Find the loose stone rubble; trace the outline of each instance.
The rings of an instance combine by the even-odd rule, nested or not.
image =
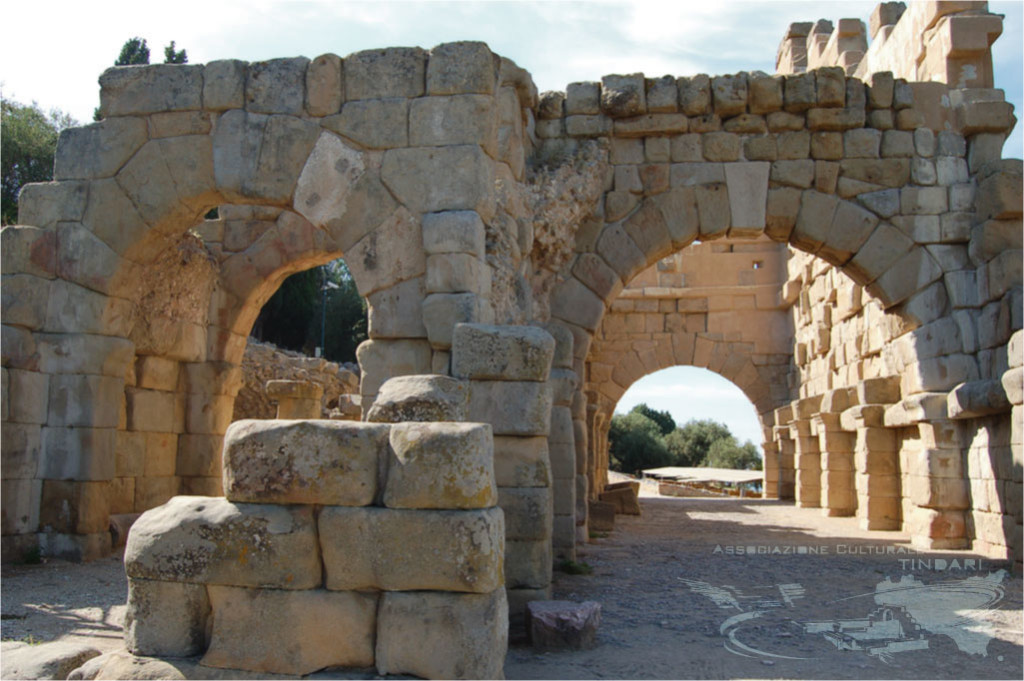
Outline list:
[[[4,561],[33,552],[82,560],[111,551],[110,517],[162,507],[133,531],[129,546],[153,546],[130,563],[137,617],[129,639],[169,641],[181,651],[200,647],[199,620],[213,607],[212,662],[258,664],[234,639],[238,623],[217,614],[219,608],[293,610],[312,591],[329,593],[355,632],[377,632],[377,669],[432,675],[500,672],[466,653],[462,670],[439,667],[381,633],[424,624],[435,612],[504,614],[503,584],[512,621],[523,618],[528,601],[549,599],[551,561],[573,558],[590,533],[588,512],[606,489],[609,421],[621,394],[644,375],[673,365],[704,366],[737,384],[755,405],[763,430],[766,496],[857,519],[868,529],[903,529],[919,547],[973,550],[1022,565],[1022,162],[1001,159],[1002,145],[1017,119],[992,80],[990,47],[1002,24],[983,1],[879,4],[868,33],[857,20],[791,24],[777,54],[777,72],[653,77],[621,73],[539,94],[528,72],[477,41],[268,61],[117,67],[100,76],[102,121],[61,132],[53,182],[26,185],[19,198],[19,223],[2,229],[2,544]],[[339,399],[340,412],[372,418],[373,424],[289,425],[310,447],[288,459],[266,455],[282,421],[237,426],[238,441],[224,446],[242,379],[240,366],[258,310],[287,275],[343,257],[369,309],[369,339],[358,348],[359,394]],[[455,570],[439,565],[411,537],[444,535],[436,551],[466,551],[453,527],[487,536],[490,548]],[[360,561],[318,574],[319,557],[338,550],[322,529],[350,534],[362,527]],[[374,469],[317,449],[324,438],[342,440],[350,453],[401,452],[394,467]],[[197,540],[192,554],[159,553],[161,531],[191,537],[197,526],[217,533],[221,554]],[[497,629],[454,626],[424,646],[465,652]],[[484,447],[466,423],[486,424],[493,436],[493,491],[479,487]],[[145,608],[174,594],[168,635],[146,628]],[[282,415],[314,415],[315,388],[285,394]],[[361,616],[364,596],[351,589],[383,590],[374,630]],[[335,658],[259,660],[258,665],[306,669]],[[436,566],[436,576],[418,581],[385,565]],[[392,589],[443,589],[452,607]],[[451,438],[466,438],[471,460],[453,464]],[[354,633],[346,661],[365,662],[368,650]],[[438,442],[428,453],[413,437],[421,426]],[[258,547],[236,529],[262,527]],[[427,474],[434,462],[452,471],[452,480]]]

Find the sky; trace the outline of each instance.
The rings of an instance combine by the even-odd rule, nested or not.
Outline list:
[[[147,39],[153,63],[163,61],[163,47],[171,41],[187,51],[191,64],[233,57],[249,61],[333,53],[343,56],[360,50],[390,46],[430,46],[455,40],[481,40],[531,73],[539,90],[563,90],[569,82],[600,79],[604,74],[642,72],[649,76],[735,73],[741,71],[773,72],[777,48],[790,22],[855,17],[867,23],[876,2],[745,2],[718,0],[699,2],[335,2],[263,0],[175,0],[171,2],[51,0],[3,4],[0,14],[6,29],[0,45],[0,87],[5,98],[38,103],[43,110],[60,109],[86,124],[98,102],[98,75],[114,62],[124,41],[135,36]],[[691,418],[714,418],[726,422],[741,441],[749,439],[759,444],[760,434],[752,406],[732,384],[706,370],[676,368],[659,372],[638,382],[619,402],[622,412],[643,400],[656,409],[670,411],[680,424]],[[1021,116],[1024,3],[990,1],[990,11],[1005,14],[1004,32],[993,48],[996,82]],[[1020,124],[1004,147],[1005,156],[1024,157]]]

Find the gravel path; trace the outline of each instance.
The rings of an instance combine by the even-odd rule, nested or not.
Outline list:
[[[1022,677],[1022,586],[1020,577],[999,571],[1009,566],[961,552],[914,554],[902,533],[860,531],[854,519],[825,519],[816,511],[770,501],[741,499],[661,498],[644,488],[642,517],[617,517],[616,531],[581,550],[579,559],[594,567],[591,576],[555,575],[555,599],[599,601],[603,619],[594,650],[538,654],[519,640],[510,647],[505,670],[508,679],[615,678],[939,678],[1018,679]],[[84,565],[53,560],[41,565],[3,566],[0,632],[4,640],[86,640],[104,651],[120,649],[126,585],[119,555]],[[212,672],[191,664],[189,676]],[[322,671],[315,678],[339,678]],[[879,583],[891,589],[876,595]]]

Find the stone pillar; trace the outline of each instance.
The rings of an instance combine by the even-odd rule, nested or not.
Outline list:
[[[905,492],[909,498],[909,514],[904,519],[904,527],[911,533],[914,546],[931,549],[960,549],[969,547],[966,531],[965,512],[970,506],[968,482],[966,478],[958,424],[950,421],[931,420],[917,425],[920,436],[919,447],[907,451],[903,461],[907,488]],[[1001,517],[997,522],[1001,536],[1002,526]],[[987,507],[983,500],[981,505]]]
[[[856,509],[856,492],[854,484],[854,462],[855,434],[842,430],[840,423],[840,414],[823,412],[814,417],[813,425],[818,437],[821,454],[821,500],[822,514],[831,517],[853,516]]]
[[[559,488],[552,487],[553,451],[556,445],[549,445],[549,431],[553,442],[558,440],[557,434],[567,429],[571,437],[571,422],[559,421],[554,415],[569,407],[552,407],[553,398],[566,404],[575,386],[575,377],[570,370],[551,368],[553,358],[557,355],[557,346],[552,336],[541,328],[529,326],[496,326],[459,323],[455,328],[451,350],[453,376],[469,381],[469,422],[490,423],[494,434],[494,464],[498,490],[498,504],[506,513],[505,579],[512,622],[521,623],[528,601],[549,599],[552,569],[553,515],[559,504]]]
[[[792,405],[794,418],[790,425],[790,436],[795,444],[795,462],[796,466],[795,487],[795,498],[798,506],[808,508],[818,508],[821,503],[821,455],[818,439],[811,429],[811,420],[820,407],[822,396],[818,396],[794,401]]]
[[[774,439],[770,441],[765,440],[762,446],[764,458],[764,489],[763,496],[767,499],[779,499],[779,447]]]
[[[181,436],[185,428],[186,395],[182,392],[180,382],[181,364],[176,360],[154,356],[142,356],[135,361],[134,384],[126,387],[126,427],[120,444],[125,444],[127,448],[118,450],[118,470],[114,482],[111,513],[138,513],[160,505],[178,493],[180,482],[177,471],[177,460]],[[132,491],[132,505],[128,505],[127,494]],[[129,473],[133,476],[129,485],[125,475]]]
[[[1017,573],[1020,574],[1024,555],[1024,529],[1022,525],[1024,521],[1024,478],[1022,474],[1024,470],[1024,331],[1017,330],[1011,337],[1007,348],[1009,369],[1004,373],[1001,380],[1009,402],[1012,404],[1009,439],[1011,452],[1009,469],[1003,476],[1005,506],[1008,517],[1004,519],[1004,534],[1007,544],[1009,556],[1014,560]]]
[[[277,419],[318,419],[322,417],[322,409],[321,402],[323,394],[323,387],[316,383],[308,381],[288,380],[269,380],[266,385],[266,389],[269,399],[277,401]]]
[[[844,412],[842,417],[844,429],[856,429],[856,439],[854,451],[855,473],[855,486],[857,494],[857,505],[856,514],[861,528],[869,530],[898,530],[901,526],[901,489],[896,438],[896,432],[883,426],[884,405],[859,405]]]
[[[792,406],[785,406],[774,411],[775,425],[772,430],[773,441],[776,445],[778,456],[778,499],[783,500],[795,499],[795,446],[790,434],[789,424],[792,419]]]

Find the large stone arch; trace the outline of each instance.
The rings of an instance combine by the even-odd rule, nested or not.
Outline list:
[[[255,314],[287,275],[344,256],[359,292],[369,300],[371,339],[360,349],[362,392],[368,403],[390,375],[446,371],[453,325],[458,321],[490,321],[489,278],[484,278],[483,223],[493,218],[495,174],[523,179],[523,123],[536,95],[528,75],[478,42],[435,47],[433,54],[419,47],[248,63],[231,60],[206,64],[113,68],[100,77],[103,120],[66,131],[59,138],[53,183],[26,186],[20,197],[19,224],[4,229],[4,406],[9,393],[32,404],[8,421],[5,413],[4,513],[5,557],[41,543],[44,553],[86,558],[109,551],[108,519],[112,499],[124,498],[132,480],[153,489],[136,494],[134,504],[114,503],[117,512],[141,511],[165,501],[173,493],[218,494],[220,439],[230,421],[231,405],[239,385],[237,367]],[[219,218],[202,219],[216,207]]]
[[[608,76],[599,84],[577,84],[551,98],[542,130],[553,153],[592,138],[607,141],[609,167],[603,192],[577,233],[574,256],[561,272],[550,299],[551,316],[575,333],[577,371],[586,374],[594,337],[619,295],[639,273],[691,243],[766,235],[844,275],[882,307],[881,323],[864,345],[887,347],[883,371],[841,382],[801,380],[788,410],[777,411],[769,430],[786,430],[779,447],[796,441],[796,501],[838,515],[854,513],[854,421],[841,428],[839,413],[880,400],[885,415],[875,426],[889,429],[891,459],[942,459],[941,446],[921,445],[920,428],[935,428],[958,409],[944,410],[948,393],[962,385],[982,395],[985,385],[997,386],[1002,371],[966,337],[981,333],[980,312],[991,304],[993,315],[1018,298],[1019,265],[1004,266],[1020,254],[997,256],[982,243],[1019,244],[1018,209],[995,197],[996,147],[1015,123],[1008,106],[996,96],[949,93],[954,105],[938,116],[914,108],[914,95],[931,100],[937,93],[876,73],[869,87],[835,67],[783,77],[759,74],[651,80],[637,76]],[[903,526],[925,547],[966,546],[967,480],[937,481],[926,463],[908,463],[888,476],[896,482],[873,483],[867,470],[857,470],[856,479],[890,497],[888,523],[864,517],[867,527]],[[823,437],[844,454],[822,467]],[[996,396],[980,412],[1005,412],[1005,401]],[[885,382],[888,390],[860,390],[868,379]],[[673,104],[660,93],[661,88],[678,93]],[[921,403],[943,404],[926,414]],[[822,481],[837,480],[830,495]]]

